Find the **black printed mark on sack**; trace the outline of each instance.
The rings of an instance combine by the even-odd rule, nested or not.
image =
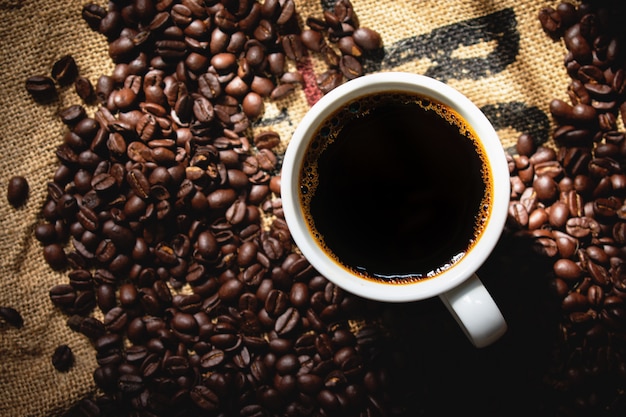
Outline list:
[[[382,51],[366,57],[364,64],[365,72],[375,72],[386,69],[392,69],[405,63],[422,59],[427,59],[432,63],[424,75],[446,82],[450,79],[477,79],[487,77],[502,71],[510,64],[514,62],[519,51],[520,36],[514,11],[510,7],[491,14],[440,27],[426,34],[406,38],[384,47]],[[484,56],[458,56],[460,49],[482,44],[491,50]]]
[[[481,110],[493,125],[495,129],[500,129],[510,127],[520,133],[527,133],[534,137],[536,144],[541,144],[546,142],[549,136],[550,122],[548,117],[541,109],[518,102],[509,102],[505,103],[489,104],[481,107]]]
[[[262,127],[275,125],[284,121],[287,121],[289,125],[293,125],[287,108],[281,108],[281,112],[277,115],[272,117],[262,118],[254,122],[253,123],[253,127]]]

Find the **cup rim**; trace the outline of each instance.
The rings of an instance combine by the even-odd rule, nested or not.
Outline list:
[[[499,240],[506,220],[510,195],[509,173],[504,148],[494,128],[479,108],[459,91],[448,85],[427,76],[401,72],[382,72],[363,76],[347,82],[329,92],[310,108],[296,129],[288,145],[284,156],[281,175],[281,196],[285,218],[295,243],[303,255],[318,272],[330,281],[347,291],[364,298],[380,301],[395,302],[415,301],[436,296],[457,286],[470,277],[486,260]],[[321,122],[347,102],[359,97],[385,91],[404,91],[422,94],[451,107],[471,126],[483,145],[492,170],[493,190],[493,205],[487,225],[471,250],[461,259],[448,269],[437,276],[403,284],[390,284],[366,279],[353,274],[326,255],[310,234],[299,203],[299,190],[298,179],[303,157],[309,141]]]

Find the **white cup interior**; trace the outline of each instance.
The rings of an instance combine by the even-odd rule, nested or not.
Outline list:
[[[502,145],[494,128],[478,107],[458,91],[447,85],[431,78],[415,74],[392,72],[385,72],[364,76],[345,83],[327,94],[308,111],[294,132],[284,157],[281,178],[281,194],[286,221],[295,242],[308,261],[325,277],[347,291],[362,297],[379,301],[398,302],[412,301],[433,297],[451,289],[470,277],[482,264],[493,250],[502,232],[506,218],[510,192],[508,167]],[[434,277],[403,284],[390,284],[362,278],[352,273],[331,259],[311,236],[300,204],[299,189],[299,171],[309,142],[321,124],[331,115],[345,104],[361,96],[388,91],[401,91],[429,97],[455,110],[472,128],[480,140],[492,170],[493,194],[491,213],[485,228],[472,249],[450,268]]]

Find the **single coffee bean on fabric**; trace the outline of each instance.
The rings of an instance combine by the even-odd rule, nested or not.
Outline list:
[[[56,87],[53,79],[46,76],[36,75],[28,77],[25,83],[26,90],[37,100],[42,100],[42,101],[54,98],[57,94]]]
[[[29,191],[29,186],[28,182],[26,178],[22,176],[14,176],[9,179],[9,182],[7,188],[7,192],[6,196],[8,201],[12,206],[17,208],[25,203],[28,197]]]
[[[55,350],[52,356],[51,360],[54,368],[61,372],[67,372],[71,368],[74,363],[74,357],[73,353],[71,349],[68,345],[63,344],[58,346]]]
[[[22,317],[19,311],[11,307],[2,306],[4,307],[0,307],[0,319],[4,320],[8,324],[14,327],[19,329],[19,328],[23,327],[24,322]]]

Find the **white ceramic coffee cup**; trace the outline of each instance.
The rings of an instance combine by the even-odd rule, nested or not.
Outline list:
[[[469,339],[477,347],[484,347],[499,339],[506,331],[507,325],[497,305],[475,273],[491,253],[501,234],[505,223],[510,194],[509,173],[503,147],[494,128],[477,106],[455,89],[434,79],[416,74],[393,72],[385,72],[364,76],[350,81],[329,92],[308,111],[296,129],[288,145],[283,162],[281,178],[281,194],[285,218],[295,242],[305,257],[318,272],[343,289],[361,297],[386,302],[408,302],[439,296]],[[492,172],[493,192],[491,212],[485,228],[472,249],[450,268],[434,277],[405,284],[390,284],[366,279],[354,274],[331,259],[318,244],[311,234],[301,208],[299,174],[308,144],[322,123],[333,113],[348,102],[366,95],[392,91],[407,92],[429,97],[452,108],[471,126],[482,145]]]

